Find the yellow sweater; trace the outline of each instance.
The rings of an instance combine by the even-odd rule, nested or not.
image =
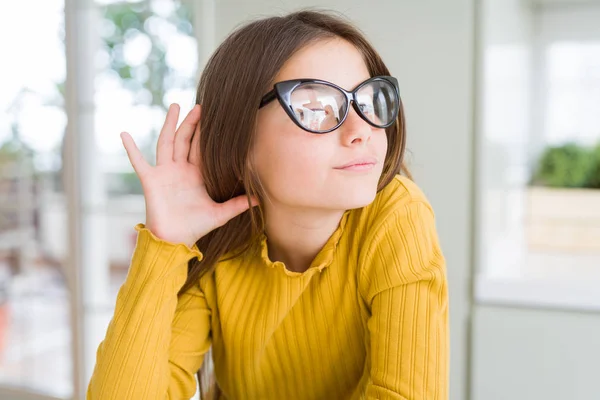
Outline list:
[[[117,297],[116,308],[105,338],[98,348],[96,366],[87,391],[87,399],[189,399],[196,391],[195,375],[207,351],[212,345],[216,377],[225,399],[382,399],[435,400],[448,398],[448,307],[445,262],[438,241],[432,209],[420,189],[406,178],[398,176],[379,193],[372,205],[345,212],[339,226],[308,269],[302,273],[289,272],[282,263],[269,261],[266,237],[259,247],[239,258],[218,263],[214,275],[202,277],[198,284],[178,300],[177,293],[186,280],[188,259],[203,256],[197,249],[160,240],[141,224],[137,224],[138,239],[127,278]]]

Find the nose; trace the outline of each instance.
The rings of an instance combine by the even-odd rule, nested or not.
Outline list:
[[[366,145],[370,140],[372,133],[372,127],[358,115],[355,109],[351,107],[344,123],[340,126],[341,138],[343,145],[347,146]]]

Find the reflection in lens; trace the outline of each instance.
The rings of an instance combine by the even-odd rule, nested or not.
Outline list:
[[[335,88],[321,84],[310,83],[301,85],[294,90],[291,95],[292,108],[298,122],[306,128],[315,131],[326,131],[335,128],[346,111],[347,103],[345,95]]]
[[[365,118],[366,118],[374,124],[380,126],[386,126],[394,120],[396,111],[398,107],[398,102],[394,87],[390,82],[383,80],[378,80],[369,83],[359,90],[356,97],[358,107]]]

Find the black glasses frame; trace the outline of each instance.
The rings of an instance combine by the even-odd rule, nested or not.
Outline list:
[[[330,82],[316,79],[309,79],[307,78],[282,81],[274,84],[274,88],[263,97],[259,105],[259,109],[277,99],[287,114],[297,126],[306,131],[317,134],[322,134],[330,132],[340,127],[349,115],[350,103],[358,115],[370,125],[376,128],[386,128],[394,124],[398,116],[401,98],[400,99],[399,86],[397,79],[391,76],[375,76],[361,83],[350,92]],[[348,105],[344,114],[335,127],[324,131],[317,131],[309,129],[302,125],[295,115],[291,102],[291,93],[299,86],[307,83],[322,84],[336,89],[345,95]],[[374,123],[367,118],[360,109],[357,102],[357,92],[366,85],[378,81],[385,81],[392,84],[396,98],[396,107],[393,111],[393,117],[389,123],[384,125],[379,125]]]

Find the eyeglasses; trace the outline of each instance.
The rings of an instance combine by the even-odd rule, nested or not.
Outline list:
[[[259,109],[277,98],[282,107],[295,124],[306,131],[319,134],[331,132],[339,127],[348,116],[350,103],[361,118],[373,127],[380,128],[386,128],[392,125],[398,116],[400,100],[398,82],[396,78],[389,76],[375,76],[361,83],[353,91],[348,91],[330,82],[314,79],[301,79],[289,80],[275,83],[274,88],[262,98]]]

